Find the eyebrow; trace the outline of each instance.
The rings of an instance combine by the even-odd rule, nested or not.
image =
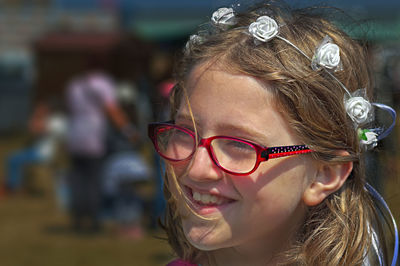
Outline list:
[[[243,126],[239,124],[238,125],[234,124],[222,123],[217,125],[217,129],[223,131],[227,130],[236,132],[235,136],[238,137],[246,139],[257,143],[263,146],[267,146],[266,144],[268,141],[268,137],[267,135],[260,132],[251,128]]]
[[[218,132],[232,131],[236,131],[234,136],[258,143],[263,146],[267,147],[266,143],[268,143],[268,137],[267,135],[248,127],[243,126],[239,124],[222,123],[218,123],[216,128]],[[175,121],[179,120],[192,122],[192,118],[190,115],[186,114],[180,114],[176,116]],[[194,116],[194,121],[196,122],[196,126],[198,130],[201,130],[201,123],[199,123],[195,121],[200,121],[195,117]]]
[[[174,121],[180,120],[193,122],[194,121],[192,120],[197,121],[199,120],[195,118],[197,117],[192,117],[191,115],[187,114],[178,114],[174,119]],[[197,122],[196,125],[197,127]]]

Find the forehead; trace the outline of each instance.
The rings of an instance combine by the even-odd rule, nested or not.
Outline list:
[[[244,75],[234,74],[224,71],[222,66],[210,66],[203,64],[193,69],[186,83],[187,93],[190,104],[190,110],[185,100],[181,101],[181,105],[178,111],[178,116],[190,116],[191,110],[197,125],[208,129],[211,128],[214,134],[221,134],[225,130],[239,126],[244,129],[261,134],[269,138],[275,139],[289,132],[288,124],[276,108],[273,95],[269,86],[250,76]],[[291,138],[286,138],[281,141],[284,145]]]
[[[192,71],[187,82],[189,94],[198,93],[202,90],[193,91],[198,88],[210,87],[213,89],[207,90],[207,93],[213,93],[214,96],[221,96],[225,101],[238,95],[246,98],[242,100],[250,100],[254,95],[257,99],[261,97],[259,104],[265,105],[269,105],[273,103],[272,99],[272,95],[269,90],[269,86],[264,85],[262,82],[248,75],[236,74],[230,72],[224,69],[223,66],[214,66],[200,65]],[[237,88],[242,86],[242,89]]]
[[[231,108],[231,109],[242,112],[251,111],[252,107],[263,108],[273,104],[272,95],[269,91],[267,86],[264,85],[256,79],[250,76],[237,74],[233,74],[225,70],[224,66],[220,64],[213,65],[205,64],[201,64],[194,68],[190,74],[186,84],[188,96],[195,101],[191,101],[191,104],[205,104],[209,107],[217,107],[222,110]],[[202,101],[205,97],[208,101]],[[234,103],[234,106],[229,105]]]

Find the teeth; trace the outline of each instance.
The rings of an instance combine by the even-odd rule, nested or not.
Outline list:
[[[196,201],[200,201],[201,199],[201,194],[197,192],[195,192],[193,193],[193,197]]]
[[[211,203],[216,204],[220,204],[222,203],[222,199],[216,197],[216,196],[208,194],[201,194],[198,192],[193,192],[193,199],[202,203],[206,204]]]

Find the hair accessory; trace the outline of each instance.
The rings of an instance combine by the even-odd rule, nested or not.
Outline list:
[[[378,140],[377,138],[378,134],[374,132],[369,129],[364,129],[358,128],[357,132],[359,137],[361,146],[365,147],[366,150],[372,149],[377,146],[377,142]]]
[[[278,25],[275,20],[267,16],[260,16],[256,21],[256,22],[251,23],[248,29],[251,34],[258,40],[262,42],[266,42],[268,41],[277,35],[279,31],[279,29]]]
[[[249,33],[259,42],[267,42],[275,37],[284,41],[295,49],[300,53],[311,61],[311,68],[316,71],[322,69],[330,76],[339,83],[345,92],[344,99],[344,104],[346,112],[353,122],[358,134],[360,141],[360,146],[362,150],[366,150],[371,149],[377,146],[377,141],[382,139],[388,135],[394,127],[396,116],[396,112],[390,107],[383,104],[371,103],[367,100],[366,89],[359,89],[351,93],[341,81],[334,76],[331,72],[344,70],[340,58],[340,48],[335,44],[329,36],[325,36],[320,45],[315,50],[313,57],[311,58],[295,45],[285,38],[279,35],[279,26],[275,20],[268,16],[263,15],[259,17],[255,22],[251,23],[248,29]],[[381,128],[363,129],[359,127],[373,121],[374,117],[373,106],[377,107],[390,113],[393,120],[392,124],[386,131]]]
[[[356,127],[370,122],[374,120],[373,111],[371,103],[366,99],[366,89],[359,89],[349,95],[345,94],[344,101],[345,109],[348,115],[354,123]]]
[[[220,8],[212,14],[211,20],[215,26],[220,27],[223,29],[225,29],[236,24],[236,20],[234,12],[232,8],[230,8],[222,7],[224,8]]]
[[[194,35],[190,35],[189,39],[186,43],[185,47],[184,48],[184,53],[187,54],[190,50],[191,46],[195,44],[201,44],[204,40],[204,38],[196,34],[192,34]]]
[[[249,25],[248,29],[249,33],[255,38],[259,41],[263,42],[267,42],[270,40],[275,37],[280,39],[284,41],[294,48],[304,56],[310,60],[311,62],[311,58],[307,56],[304,52],[295,45],[288,40],[284,38],[279,35],[279,26],[275,20],[268,16],[265,15],[260,17],[254,22]],[[258,44],[260,43],[256,42],[254,43]]]
[[[372,149],[377,146],[377,142],[383,139],[388,136],[393,129],[395,125],[396,119],[396,111],[392,108],[384,104],[380,103],[373,103],[370,105],[379,109],[388,112],[392,119],[392,124],[386,129],[381,127],[376,128],[364,129],[358,128],[357,130],[360,142],[360,146],[362,150],[368,150]],[[368,112],[368,116],[371,116],[371,118],[366,117],[367,121],[369,119],[373,120],[372,109]],[[354,98],[358,98],[360,97],[352,97]],[[363,98],[361,98],[365,101],[367,101]],[[360,111],[360,115],[361,113],[364,111]],[[357,123],[354,124],[357,125]]]
[[[397,115],[395,110],[391,107],[381,103],[372,103],[373,105],[374,106],[382,110],[388,112],[392,119],[392,122],[390,126],[385,130],[381,128],[378,128],[372,130],[379,132],[378,133],[378,141],[383,139],[383,138],[387,137],[394,128],[396,120]]]
[[[343,69],[340,59],[340,48],[336,44],[332,43],[332,39],[328,36],[326,36],[321,43],[316,49],[314,55],[312,59],[311,66],[313,70],[318,70],[322,67],[334,71],[338,71]]]
[[[202,43],[205,40],[202,37],[196,34],[194,34],[190,36],[189,41],[193,43],[198,44]]]

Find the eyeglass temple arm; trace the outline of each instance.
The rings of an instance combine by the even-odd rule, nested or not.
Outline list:
[[[305,145],[294,145],[292,146],[286,146],[272,147],[268,148],[261,153],[261,157],[266,159],[266,160],[270,159],[283,157],[292,155],[309,153],[313,151],[310,149]]]

